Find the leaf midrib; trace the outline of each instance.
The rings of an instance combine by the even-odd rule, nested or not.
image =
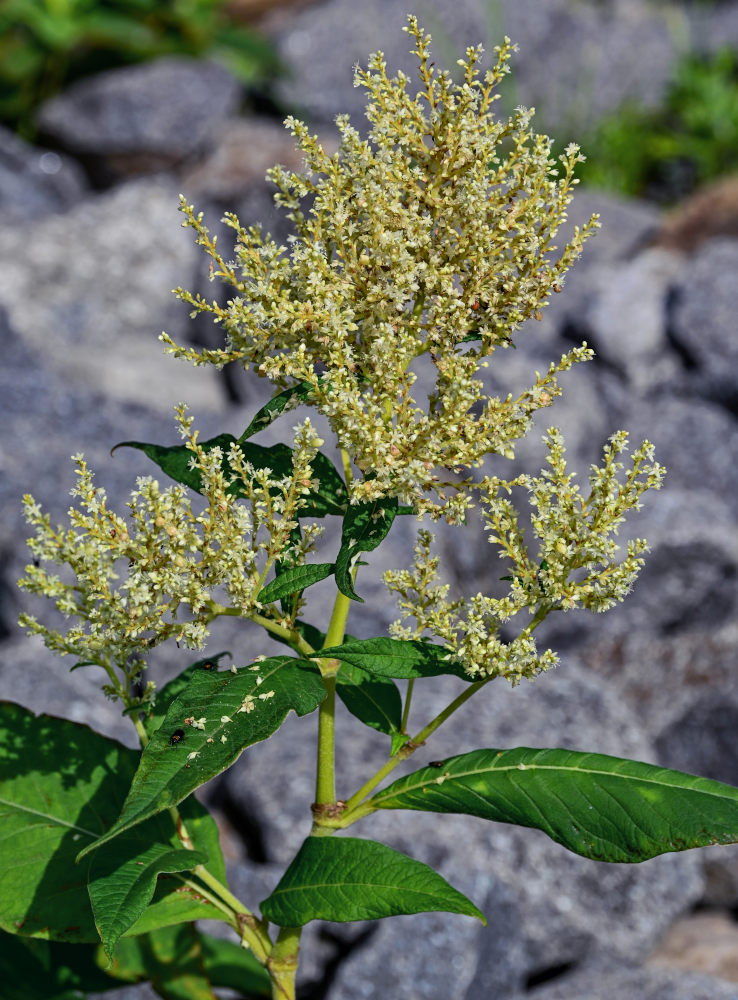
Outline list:
[[[556,771],[568,774],[572,772],[593,776],[634,781],[670,789],[677,789],[688,792],[699,791],[699,795],[709,795],[719,800],[726,797],[707,789],[696,789],[686,784],[675,784],[652,777],[629,774],[613,771],[597,770],[593,768],[575,767],[565,767],[558,765],[527,764],[522,768],[517,764],[497,767],[491,766],[467,770],[456,773],[441,774],[437,777],[409,784],[392,792],[388,789],[384,792],[379,792],[373,801],[379,805],[384,794],[389,798],[427,787],[441,787],[446,783],[468,777],[493,773],[500,774],[515,771],[519,772],[532,771]],[[712,780],[696,775],[689,775],[697,780],[708,782]]]

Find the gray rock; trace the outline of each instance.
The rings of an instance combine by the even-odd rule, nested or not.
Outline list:
[[[15,225],[53,213],[63,211],[81,200],[87,190],[87,183],[81,167],[71,158],[63,154],[30,145],[4,127],[0,126],[0,211],[5,225]]]
[[[734,519],[738,514],[738,466],[725,457],[735,454],[738,447],[738,424],[721,406],[699,398],[677,398],[662,392],[641,400],[623,392],[619,398],[611,396],[610,420],[613,427],[623,427],[629,431],[631,445],[636,445],[646,438],[654,443],[656,459],[668,469],[665,490],[709,491],[731,510]],[[658,505],[661,498],[657,493],[650,502]]]
[[[681,371],[681,360],[670,348],[667,335],[665,306],[670,289],[685,271],[686,263],[682,256],[660,248],[650,248],[614,270],[612,266],[599,270],[600,282],[589,308],[580,320],[591,331],[587,340],[601,358],[621,372],[638,392],[654,384],[663,383]]]
[[[586,2],[573,5],[561,0],[541,6],[533,0],[507,0],[491,7],[478,0],[432,0],[418,12],[422,22],[433,35],[435,59],[450,67],[468,45],[483,42],[489,52],[507,33],[521,48],[513,63],[514,85],[507,93],[509,108],[520,103],[538,107],[540,129],[562,131],[565,143],[603,113],[631,97],[650,105],[660,99],[675,51],[667,18],[657,8],[629,0],[615,0],[607,5]],[[331,0],[296,16],[287,29],[278,34],[279,52],[294,73],[280,88],[282,98],[306,108],[313,119],[328,123],[339,113],[349,112],[360,125],[365,101],[364,91],[353,91],[350,67],[358,62],[365,67],[368,53],[382,49],[392,75],[400,68],[416,79],[415,63],[408,53],[410,46],[402,30],[406,11],[389,0],[376,0],[358,5],[348,0]],[[648,60],[639,54],[648,50]]]
[[[176,402],[186,398],[196,411],[223,409],[224,399],[215,374],[211,369],[196,371],[192,366],[166,356],[157,335],[164,328],[186,340],[188,333],[188,307],[176,301],[170,290],[177,285],[189,285],[199,252],[189,234],[180,228],[176,187],[161,178],[130,182],[105,195],[84,201],[63,215],[51,216],[19,229],[4,227],[0,244],[0,305],[6,309],[13,329],[71,384],[90,388],[108,397],[132,401],[171,412]]]
[[[738,762],[735,755],[735,735],[738,730],[738,684],[731,699],[727,697],[727,692],[715,692],[705,694],[694,702],[685,713],[661,731],[654,741],[660,760],[668,767],[697,774],[738,787]]]
[[[180,56],[164,58],[134,66],[114,69],[80,80],[42,106],[37,119],[38,130],[71,152],[108,158],[110,164],[120,172],[136,172],[166,167],[210,148],[221,123],[236,111],[241,95],[240,85],[223,66]]]
[[[641,1000],[738,1000],[738,986],[723,980],[695,973],[651,967],[642,968],[624,964],[586,969],[571,975],[562,976],[552,983],[534,990],[528,994],[531,1000],[630,1000],[634,998]]]
[[[671,314],[671,336],[690,366],[690,380],[698,393],[733,410],[738,406],[738,336],[736,332],[734,282],[738,261],[738,240],[726,238],[714,238],[704,243],[692,257],[688,272],[676,286]]]

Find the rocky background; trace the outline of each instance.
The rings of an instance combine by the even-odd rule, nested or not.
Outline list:
[[[244,115],[238,83],[218,66],[170,58],[84,80],[41,108],[37,148],[0,130],[0,500],[0,690],[3,697],[92,725],[132,745],[133,730],[101,696],[93,672],[75,671],[20,634],[14,620],[23,606],[44,613],[14,588],[26,560],[19,496],[29,490],[60,520],[74,479],[69,455],[82,449],[113,497],[153,470],[139,453],[108,450],[121,438],[173,442],[172,405],[186,398],[205,437],[227,429],[238,434],[265,397],[265,386],[228,369],[222,376],[163,357],[159,330],[206,344],[214,339],[169,293],[176,284],[206,291],[206,267],[177,214],[178,191],[204,211],[214,230],[224,209],[285,235],[262,175],[273,162],[300,165],[276,117]],[[655,206],[582,189],[573,205],[571,224],[600,211],[603,226],[555,301],[493,372],[500,385],[526,384],[534,370],[584,338],[597,349],[597,360],[570,375],[551,418],[563,427],[571,460],[583,478],[612,430],[625,426],[636,443],[648,435],[668,470],[667,483],[629,528],[653,545],[646,569],[628,602],[605,616],[568,615],[542,636],[561,651],[561,666],[532,685],[492,688],[481,706],[472,702],[430,749],[436,758],[482,746],[552,745],[632,756],[738,784],[738,333],[734,295],[738,268],[738,182],[729,179],[665,218]],[[738,849],[722,848],[662,857],[639,866],[594,864],[569,854],[539,833],[462,818],[391,814],[373,817],[364,831],[434,865],[488,914],[488,929],[462,917],[432,914],[366,925],[329,925],[309,929],[302,996],[307,1000],[403,997],[407,1000],[614,1000],[738,1000]],[[418,0],[415,11],[433,34],[438,63],[451,64],[462,45],[510,34],[521,48],[514,65],[520,102],[539,105],[539,125],[568,142],[586,123],[627,96],[657,102],[681,45],[738,44],[738,3],[666,5],[646,0]],[[248,903],[265,897],[310,826],[312,720],[292,717],[278,739],[257,746],[203,794],[220,819],[234,887]],[[392,68],[408,65],[403,6],[394,0],[325,0],[270,14],[263,23],[292,72],[278,95],[331,141],[333,116],[341,110],[361,115],[363,95],[352,87],[351,66],[380,46]],[[378,583],[381,571],[410,551],[413,523],[404,518],[393,527],[394,547],[374,553],[361,591],[375,608],[349,621],[354,634],[377,634],[395,615]],[[440,536],[448,578],[469,593],[489,586],[498,569],[474,533],[457,534]],[[379,743],[342,720],[346,790],[367,773]],[[210,648],[249,657],[274,648],[260,633],[218,626]],[[160,683],[194,658],[178,649],[160,650],[150,669]],[[422,696],[429,707],[449,693],[447,678]],[[537,430],[521,451],[528,464],[540,459]],[[150,1000],[143,986],[120,991],[120,1000]],[[326,612],[318,589],[314,620]]]

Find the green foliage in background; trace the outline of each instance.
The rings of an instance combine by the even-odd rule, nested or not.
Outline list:
[[[77,78],[109,68],[135,63],[165,55],[202,56],[222,62],[243,82],[254,83],[274,75],[280,66],[272,46],[251,28],[233,22],[221,0],[43,0],[0,0],[0,120],[29,137],[33,136],[33,114],[40,103]]]
[[[649,197],[662,202],[674,202],[704,183],[734,169],[738,155],[738,54],[727,48],[709,57],[692,53],[678,62],[662,105],[649,110],[629,103],[601,122],[591,135],[581,142],[588,159],[579,173],[583,183],[635,196]]]

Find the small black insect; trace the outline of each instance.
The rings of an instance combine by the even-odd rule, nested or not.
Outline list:
[[[184,737],[184,731],[181,729],[177,729],[172,734],[169,741],[170,745],[176,745],[182,741]]]
[[[430,761],[428,766],[430,766],[435,768],[439,768],[443,767],[445,762],[441,760],[433,760],[435,761]]]
[[[214,661],[210,660],[206,660],[202,665],[202,669],[209,671],[215,670],[217,665]]]

